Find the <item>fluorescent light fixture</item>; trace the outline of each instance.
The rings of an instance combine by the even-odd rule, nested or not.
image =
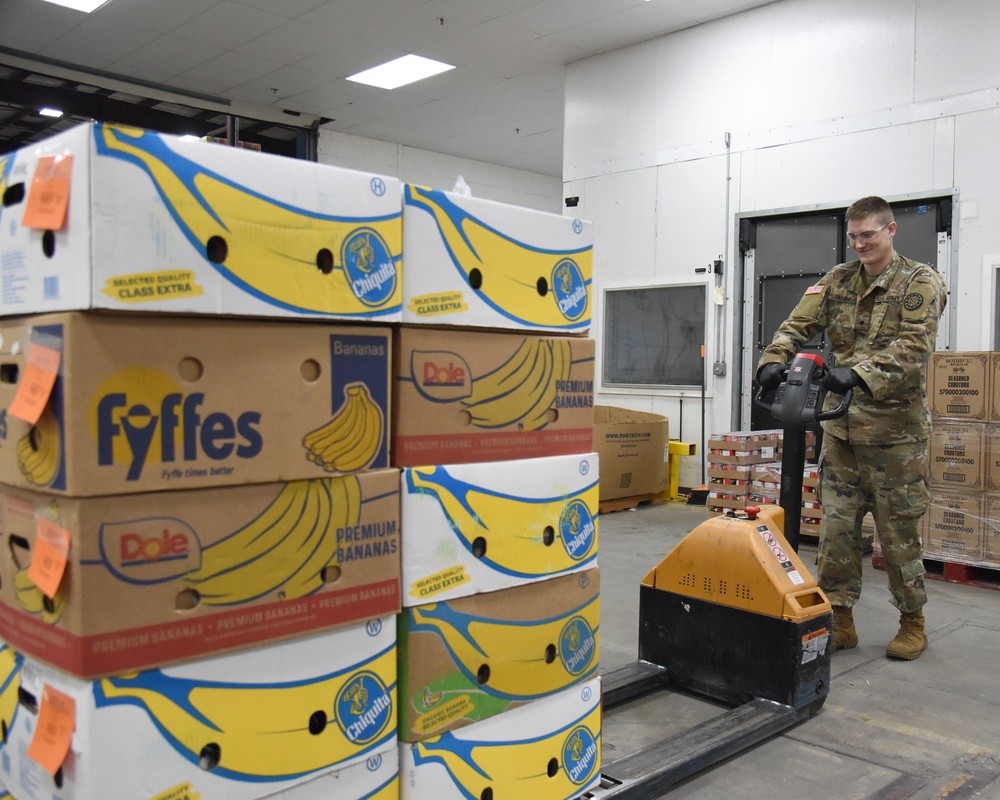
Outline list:
[[[64,114],[61,110],[49,107],[44,107],[39,110],[39,114],[42,116],[57,118],[62,116]]]
[[[110,0],[45,0],[48,2],[87,13],[92,12]]]
[[[190,142],[193,141],[202,141],[202,137],[196,135],[190,134],[184,134],[179,137],[180,141]]]
[[[348,80],[387,89],[392,89],[453,69],[453,65],[409,54],[380,65],[347,77]]]

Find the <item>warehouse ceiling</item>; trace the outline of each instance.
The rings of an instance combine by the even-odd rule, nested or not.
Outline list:
[[[564,75],[568,63],[774,2],[770,0],[168,0],[111,0],[90,15],[41,0],[1,0],[0,5],[0,152],[6,152],[90,118],[136,125],[166,132],[225,137],[229,131],[269,152],[304,155],[304,129],[316,127],[558,177],[562,174]],[[347,76],[410,52],[452,64],[455,69],[407,86],[386,90],[348,81]],[[64,111],[61,118],[39,116],[43,105]]]

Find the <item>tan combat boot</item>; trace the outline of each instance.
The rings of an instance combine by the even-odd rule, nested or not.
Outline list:
[[[834,606],[833,613],[832,650],[850,649],[858,646],[858,638],[854,624],[852,607]]]
[[[928,641],[925,631],[925,621],[921,608],[916,611],[901,613],[900,618],[900,628],[895,638],[887,646],[885,656],[896,659],[915,660],[928,646]]]

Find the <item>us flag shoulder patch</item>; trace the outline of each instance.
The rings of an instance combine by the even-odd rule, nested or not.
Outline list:
[[[804,294],[806,295],[821,294],[824,288],[824,285],[812,285],[805,290]]]

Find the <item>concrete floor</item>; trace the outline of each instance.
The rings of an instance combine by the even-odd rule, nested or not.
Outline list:
[[[969,798],[1000,800],[1000,591],[927,579],[929,601],[925,609],[930,648],[915,662],[889,661],[883,650],[898,628],[898,612],[890,603],[885,572],[874,569],[866,556],[863,593],[854,615],[860,639],[858,648],[833,654],[830,694],[820,713],[786,732],[672,789],[669,800],[791,800],[836,798],[840,800],[965,800]],[[636,661],[638,642],[638,586],[645,573],[707,515],[704,507],[672,503],[601,515],[599,519],[601,586],[601,668],[604,672]],[[609,711],[604,718],[603,755],[605,763],[720,713],[720,707],[666,689]],[[815,547],[805,543],[798,552],[810,568],[815,562]]]

